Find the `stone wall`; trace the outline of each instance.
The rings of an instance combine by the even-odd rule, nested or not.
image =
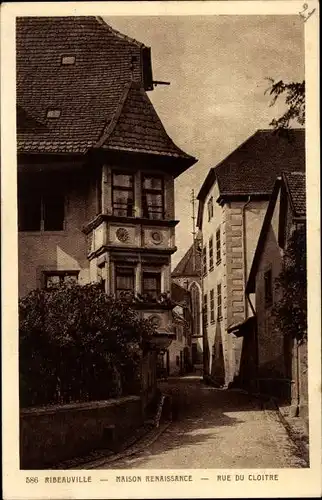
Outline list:
[[[48,468],[62,461],[86,454],[95,449],[113,449],[118,442],[126,437],[143,423],[142,403],[139,396],[130,396],[103,401],[50,406],[52,407],[22,409],[20,413],[20,468],[25,469],[43,469]]]

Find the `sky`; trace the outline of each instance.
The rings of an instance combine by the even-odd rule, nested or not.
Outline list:
[[[210,168],[215,166],[258,129],[269,128],[270,121],[284,109],[282,102],[270,107],[271,98],[265,91],[269,85],[267,78],[288,81],[300,81],[304,79],[304,33],[303,22],[299,16],[249,16],[212,15],[208,16],[162,16],[104,17],[105,21],[119,31],[151,47],[153,75],[154,80],[169,81],[170,86],[158,86],[148,94],[168,134],[178,146],[199,160],[196,164],[176,179],[175,186],[176,219],[180,221],[176,229],[176,243],[178,250],[172,257],[172,269],[177,264],[192,243],[192,221],[191,190],[197,194]]]

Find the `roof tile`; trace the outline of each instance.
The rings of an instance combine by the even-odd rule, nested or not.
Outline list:
[[[305,131],[301,129],[289,129],[286,134],[279,134],[271,130],[259,130],[248,139],[220,163],[215,167],[211,169],[198,195],[198,199],[204,199],[212,185],[217,178],[221,196],[260,194],[269,195],[273,188],[276,177],[284,172],[299,171],[305,172]]]
[[[306,184],[305,173],[299,172],[291,172],[289,173],[284,173],[283,177],[285,182],[293,211],[295,216],[305,216],[306,212]]]

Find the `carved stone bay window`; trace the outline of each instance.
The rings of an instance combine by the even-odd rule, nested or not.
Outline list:
[[[144,175],[142,179],[142,211],[143,217],[148,218],[154,220],[160,220],[164,219],[165,214],[164,199],[164,181],[162,177],[156,176]]]
[[[114,171],[112,174],[112,201],[113,215],[125,217],[133,217],[134,213],[134,175],[128,172],[124,172]]]

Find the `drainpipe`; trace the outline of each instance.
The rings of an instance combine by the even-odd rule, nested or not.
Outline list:
[[[296,406],[294,409],[294,416],[298,416],[299,415],[300,403],[300,362],[299,343],[297,339],[295,339],[295,343],[296,369],[296,382],[295,380],[296,388]]]

